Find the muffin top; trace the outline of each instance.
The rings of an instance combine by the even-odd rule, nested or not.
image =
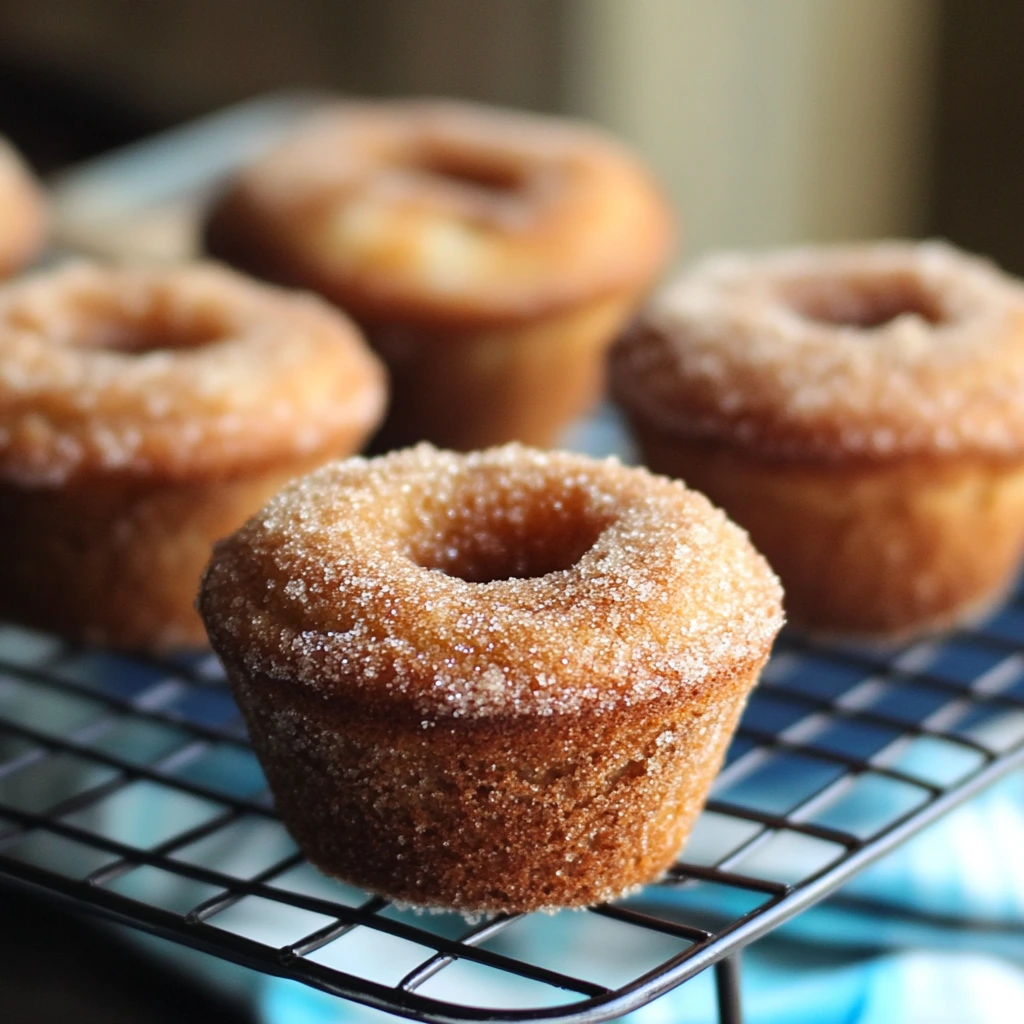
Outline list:
[[[234,535],[218,544],[198,604],[215,647],[230,666],[393,715],[417,715],[424,720],[577,713],[684,694],[763,661],[782,622],[779,583],[744,533],[703,497],[679,483],[610,461],[508,446],[460,456],[424,445],[374,460],[352,459],[330,465],[290,485]]]
[[[617,396],[635,416],[670,433],[719,440],[770,456],[819,459],[880,458],[919,453],[967,453],[1016,458],[1024,448],[1024,288],[989,263],[943,244],[889,242],[832,248],[807,248],[760,255],[723,255],[705,260],[664,288],[612,354],[612,382]]]
[[[271,152],[240,173],[213,208],[206,234],[210,251],[236,265],[272,279],[313,288],[366,322],[381,320],[491,325],[546,314],[610,293],[644,287],[665,261],[671,241],[673,220],[667,203],[639,160],[621,144],[597,130],[571,121],[452,101],[342,101],[319,112]]]

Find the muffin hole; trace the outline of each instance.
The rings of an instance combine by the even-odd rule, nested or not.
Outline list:
[[[791,282],[784,290],[784,299],[791,309],[806,319],[826,325],[871,330],[881,328],[902,316],[916,316],[933,326],[939,324],[947,318],[938,298],[917,279],[899,275],[880,277],[839,277]]]
[[[409,553],[419,566],[473,583],[487,583],[503,580],[537,578],[573,568],[594,545],[608,524],[608,519],[587,509],[584,494],[549,495],[518,492],[512,495],[497,489],[480,487],[457,501],[458,511],[443,511],[435,531],[427,531],[429,538]]]
[[[171,352],[200,348],[214,343],[224,338],[224,332],[213,325],[201,323],[174,324],[142,322],[134,323],[103,322],[94,324],[76,340],[80,347],[106,351],[140,355],[162,351]]]
[[[114,308],[93,308],[78,311],[75,321],[77,325],[70,343],[81,348],[139,355],[161,351],[172,352],[200,348],[223,340],[229,334],[229,327],[221,317],[199,313],[182,315],[182,311],[157,308],[135,312]]]
[[[478,155],[451,151],[436,151],[420,155],[413,163],[416,169],[430,176],[461,186],[497,193],[508,193],[518,191],[523,183],[523,176],[518,170],[505,164],[482,158]]]

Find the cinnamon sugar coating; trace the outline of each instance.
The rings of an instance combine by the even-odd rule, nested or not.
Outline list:
[[[701,496],[673,482],[619,464],[510,446],[461,457],[424,446],[370,461],[355,459],[323,468],[288,487],[242,529],[217,546],[198,605],[239,699],[282,815],[309,857],[325,871],[414,903],[479,911],[580,905],[612,897],[656,876],[672,862],[698,813],[744,702],[781,624],[779,584],[743,534]]]
[[[51,487],[98,474],[165,480],[226,477],[325,451],[351,450],[351,437],[365,435],[379,419],[384,400],[382,371],[353,326],[341,315],[316,298],[259,285],[211,264],[168,269],[117,269],[75,264],[30,277],[0,290],[0,479],[32,487]]]
[[[615,391],[628,407],[642,408],[644,420],[674,434],[724,441],[766,456],[838,460],[949,453],[1017,458],[1024,449],[1024,288],[990,264],[940,243],[886,243],[856,246],[782,251],[758,256],[717,256],[695,267],[655,297],[638,328],[613,351],[612,372]]]
[[[318,300],[259,285],[214,266],[135,270],[73,265],[0,287],[0,615],[89,641],[136,650],[205,645],[205,633],[193,605],[200,575],[214,541],[234,529],[292,477],[358,448],[378,420],[384,400],[383,372],[346,318]]]
[[[41,189],[18,154],[4,139],[0,136],[0,278],[13,274],[31,261],[44,245],[48,227],[48,217],[46,205]]]

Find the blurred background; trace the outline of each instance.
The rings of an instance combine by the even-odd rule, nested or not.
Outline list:
[[[44,172],[260,93],[298,85],[365,94],[448,94],[591,118],[630,139],[648,156],[684,215],[687,256],[712,248],[889,235],[940,235],[1024,272],[1024,236],[1008,213],[1024,206],[1023,73],[1017,43],[1024,32],[1024,5],[1011,2],[977,5],[965,0],[716,0],[270,0],[37,0],[32,4],[0,0],[0,129],[12,135]]]
[[[1024,69],[1018,46],[1024,34],[1024,4],[955,0],[293,0],[0,0],[0,125],[42,173],[51,173],[253,96],[298,87],[371,95],[440,93],[597,120],[636,145],[653,166],[681,212],[687,258],[715,248],[887,236],[939,235],[1024,273],[1024,234],[1013,218],[1024,206]],[[33,902],[4,893],[0,946],[0,1002],[8,1022],[234,1020],[227,1008],[188,991],[131,952],[96,941],[93,931]]]

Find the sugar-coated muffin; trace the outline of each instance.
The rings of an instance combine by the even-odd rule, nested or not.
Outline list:
[[[423,440],[463,451],[513,440],[547,446],[555,442],[566,424],[588,407],[600,391],[605,349],[667,259],[672,233],[670,209],[645,169],[623,146],[596,130],[565,120],[448,101],[341,102],[322,111],[278,147],[236,176],[212,208],[205,234],[210,253],[258,276],[318,291],[356,318],[388,365],[394,397],[377,446],[395,447]]]
[[[385,397],[384,372],[345,316],[318,299],[247,281],[235,273],[211,266],[134,270],[76,264],[0,287],[0,615],[66,635],[121,648],[154,650],[206,644],[206,633],[192,605],[213,542],[239,526],[288,480],[334,457],[354,452],[380,419]]]
[[[979,614],[999,599],[1014,578],[1024,543],[1024,289],[990,264],[940,243],[888,243],[710,258],[665,288],[611,353],[612,388],[631,421],[647,465],[702,490],[743,526],[783,580],[789,620],[812,632],[893,640],[952,626]]]
[[[484,912],[585,905],[615,897],[659,876],[677,856],[703,803],[747,698],[781,624],[779,583],[741,531],[702,497],[679,484],[617,463],[511,445],[462,456],[423,445],[372,460],[354,459],[329,465],[290,485],[235,534],[218,545],[201,590],[199,608],[243,712],[282,819],[311,861],[328,874],[416,905]]]

